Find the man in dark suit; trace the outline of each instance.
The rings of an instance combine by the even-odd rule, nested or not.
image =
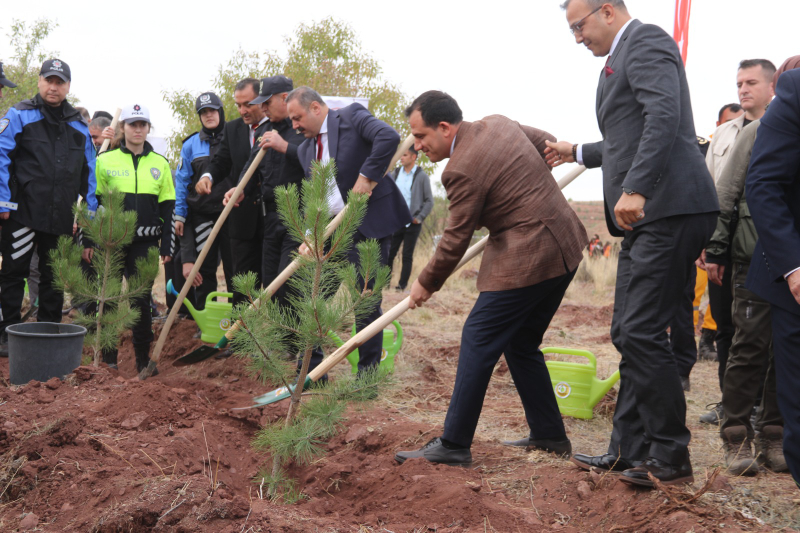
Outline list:
[[[390,161],[400,141],[399,135],[391,126],[375,118],[362,105],[355,103],[337,110],[329,109],[319,94],[309,87],[298,87],[287,96],[287,110],[293,126],[307,138],[298,148],[298,157],[306,175],[310,176],[311,161],[334,159],[337,167],[337,187],[328,199],[332,214],[337,214],[344,206],[349,190],[370,195],[365,216],[354,237],[353,247],[348,253],[348,259],[355,264],[359,260],[355,244],[366,239],[376,239],[379,244],[382,264],[386,265],[393,232],[412,221],[408,207],[394,181],[386,176]],[[379,365],[382,349],[382,335],[376,335],[359,348],[359,371]],[[355,323],[359,331],[379,318],[382,314],[379,301],[369,314]],[[312,369],[319,363],[319,357],[313,357],[311,364]]]
[[[504,353],[523,405],[530,430],[530,436],[507,444],[545,450],[568,456],[571,451],[543,355],[538,347],[582,258],[588,239],[584,228],[559,189],[544,160],[545,141],[556,139],[545,131],[522,125],[497,114],[475,122],[463,122],[460,108],[452,97],[439,91],[429,91],[418,97],[406,111],[417,150],[423,150],[433,163],[450,158],[441,179],[450,200],[448,224],[434,256],[411,287],[410,308],[424,304],[443,285],[468,249],[476,227],[487,227],[491,236],[483,255],[476,286],[481,293],[463,328],[455,385],[441,437],[432,440],[419,450],[398,452],[394,458],[399,462],[414,458],[452,465],[469,465],[473,461],[470,450],[489,381],[500,355]]]
[[[246,78],[237,83],[233,96],[241,117],[225,124],[223,139],[219,148],[210,161],[207,172],[201,177],[196,186],[196,191],[200,194],[210,194],[212,183],[219,180],[229,180],[229,185],[225,190],[236,186],[247,162],[256,138],[255,130],[267,120],[260,104],[250,104],[259,95],[260,81],[252,78]],[[256,186],[252,191],[229,216],[227,222],[233,266],[233,275],[249,272],[255,272],[260,280],[261,273],[263,229],[260,188]],[[244,301],[244,296],[234,291],[233,303],[236,305]]]
[[[686,405],[676,362],[670,348],[667,330],[679,310],[695,262],[713,232],[718,206],[714,185],[697,144],[687,80],[679,50],[673,39],[659,27],[631,19],[623,1],[569,0],[563,5],[569,26],[578,43],[587,46],[596,57],[609,56],[600,75],[595,109],[603,141],[591,144],[549,143],[549,161],[556,165],[577,160],[590,168],[602,166],[606,216],[610,234],[623,237],[619,259],[611,333],[613,343],[621,354],[620,371],[622,377],[608,453],[599,456],[575,455],[572,461],[582,468],[623,471],[623,481],[652,487],[648,473],[666,483],[679,483],[693,480],[688,448],[691,435],[685,424]]]
[[[774,358],[776,367],[778,405],[784,418],[783,447],[785,457],[794,480],[800,483],[800,400],[797,394],[797,387],[800,382],[800,359],[796,356],[800,342],[800,150],[800,70],[794,69],[781,74],[776,87],[776,96],[763,117],[753,149],[746,181],[747,202],[759,236],[746,281],[747,288],[767,300],[771,305]]]

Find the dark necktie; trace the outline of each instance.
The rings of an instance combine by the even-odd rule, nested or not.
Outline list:
[[[321,162],[323,154],[322,133],[321,132],[317,137],[317,160]]]
[[[257,129],[259,126],[259,124],[252,124],[251,127],[252,134],[250,139],[251,149],[254,145],[255,141],[255,133]]]

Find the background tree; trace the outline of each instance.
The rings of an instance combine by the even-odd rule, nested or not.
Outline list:
[[[7,34],[13,53],[11,57],[3,60],[6,77],[18,86],[14,89],[8,89],[0,103],[0,115],[5,115],[8,109],[20,101],[34,96],[38,92],[37,83],[42,63],[47,59],[56,57],[60,54],[56,51],[48,51],[43,48],[43,41],[59,26],[56,22],[43,18],[35,21],[31,24],[17,19],[12,20],[10,30]],[[67,96],[69,102],[73,104],[79,101],[73,94]]]
[[[285,38],[287,49],[286,56],[281,56],[277,51],[253,52],[248,53],[238,49],[227,64],[219,67],[211,88],[222,100],[226,116],[229,120],[238,117],[233,99],[233,90],[236,82],[245,77],[260,78],[282,74],[292,79],[295,86],[308,85],[323,95],[368,98],[370,113],[391,125],[405,138],[409,132],[403,111],[412,100],[395,83],[384,79],[382,69],[378,61],[365,52],[356,34],[348,24],[330,18],[310,24],[300,24],[294,34]],[[164,99],[170,106],[180,125],[168,138],[171,159],[177,162],[182,140],[202,127],[194,106],[196,97],[205,90],[181,90],[163,91]],[[423,154],[418,161],[429,174],[435,168]]]

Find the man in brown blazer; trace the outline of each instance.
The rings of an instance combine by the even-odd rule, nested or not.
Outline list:
[[[468,248],[475,230],[486,226],[490,234],[477,281],[480,295],[464,326],[455,385],[441,437],[434,438],[420,450],[398,452],[394,458],[401,463],[410,458],[423,458],[432,462],[464,466],[472,463],[470,448],[491,374],[502,353],[505,357],[523,404],[531,436],[511,444],[569,455],[571,451],[542,354],[538,347],[582,258],[582,251],[588,241],[585,229],[561,193],[544,160],[545,140],[554,141],[554,136],[496,114],[473,123],[462,121],[462,113],[454,98],[440,91],[429,91],[418,97],[406,111],[416,149],[424,151],[433,162],[450,158],[441,178],[450,201],[448,225],[434,256],[411,287],[411,309],[421,305],[442,287]]]

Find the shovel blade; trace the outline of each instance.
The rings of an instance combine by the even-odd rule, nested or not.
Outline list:
[[[254,407],[258,407],[267,405],[287,399],[291,396],[296,386],[290,386],[288,387],[282,387],[268,393],[258,396],[254,398]],[[311,385],[314,382],[307,376],[303,386],[303,390],[307,390]]]
[[[173,366],[178,367],[186,366],[200,362],[216,355],[220,350],[215,346],[208,346],[204,345],[191,352],[188,354],[177,359],[173,362]]]

